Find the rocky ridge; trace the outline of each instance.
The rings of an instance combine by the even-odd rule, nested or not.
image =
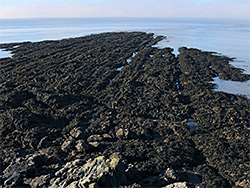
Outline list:
[[[164,37],[140,32],[122,32],[118,33],[106,33],[56,41],[50,41],[0,44],[0,48],[13,51],[13,58],[0,58],[0,168],[0,180],[2,187],[193,187],[250,187],[250,163],[249,110],[250,102],[246,97],[214,91],[211,82],[216,75],[225,80],[245,81],[250,79],[250,75],[242,74],[242,70],[230,66],[228,62],[232,59],[212,53],[183,47],[179,49],[180,54],[176,57],[170,48],[158,49],[152,46]],[[189,126],[190,121],[195,122],[195,126]]]

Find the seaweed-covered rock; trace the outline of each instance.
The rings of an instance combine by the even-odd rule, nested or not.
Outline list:
[[[5,48],[13,52],[12,58],[0,58],[0,178],[4,188],[10,185],[17,186],[46,187],[54,185],[59,187],[88,185],[94,187],[110,186],[117,187],[159,187],[180,185],[185,181],[187,186],[218,187],[250,187],[248,179],[250,170],[249,113],[250,100],[245,97],[214,91],[214,86],[211,82],[215,76],[225,80],[245,81],[250,79],[250,75],[243,74],[241,69],[234,68],[229,63],[232,59],[196,49],[183,47],[179,49],[180,54],[175,56],[171,48],[158,49],[152,46],[165,37],[160,36],[154,37],[152,33],[136,32],[120,32],[116,33],[105,33],[55,41],[49,41],[0,44],[0,48]],[[123,156],[117,155],[111,157],[113,153],[119,153]]]
[[[125,165],[121,155],[117,153],[115,153],[108,158],[103,157],[105,156],[100,156],[94,159],[89,159],[85,164],[81,164],[85,162],[78,160],[68,163],[61,169],[56,173],[55,181],[51,181],[51,187],[89,187],[94,186],[94,184],[104,187],[118,187],[126,182],[125,169]]]

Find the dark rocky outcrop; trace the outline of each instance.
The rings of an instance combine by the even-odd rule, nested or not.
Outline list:
[[[56,41],[29,42],[10,44],[0,44],[0,48],[4,48],[13,52],[13,58],[0,58],[0,183],[4,187],[143,187],[250,187],[249,174],[250,168],[249,111],[250,101],[246,97],[213,91],[212,78],[218,76],[222,79],[240,81],[250,80],[250,76],[229,65],[230,58],[207,52],[183,47],[179,49],[180,53],[176,58],[171,48],[158,49],[151,46],[163,39],[143,32],[121,32],[119,33],[106,33]],[[195,122],[197,126],[189,127],[190,121]]]

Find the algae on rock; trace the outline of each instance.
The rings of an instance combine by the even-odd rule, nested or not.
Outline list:
[[[50,182],[52,183],[50,187],[94,187],[98,186],[111,187],[117,187],[126,182],[125,169],[125,165],[124,161],[122,157],[119,153],[115,153],[108,158],[103,157],[105,156],[100,156],[93,159],[89,159],[85,164],[81,165],[83,161],[78,159],[72,162],[67,163],[65,166],[56,173],[57,178],[53,178],[55,180],[59,178],[60,180]],[[66,176],[68,178],[62,178]]]

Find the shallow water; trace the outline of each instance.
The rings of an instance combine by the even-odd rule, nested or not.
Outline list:
[[[116,71],[120,71],[125,67],[123,66],[118,68],[117,67]]]
[[[12,53],[11,55],[11,51],[4,51],[0,49],[0,58],[8,57],[12,57],[13,55]]]
[[[241,95],[242,95],[250,99],[250,80],[249,80],[245,82],[239,82],[228,80],[223,80],[218,77],[215,77],[211,83],[216,84],[215,91],[221,91],[232,94]],[[239,68],[244,69],[243,73],[245,73],[249,74],[250,72],[250,67],[246,61],[237,61],[237,60],[234,62],[228,62],[232,65]],[[162,39],[164,40],[158,42],[154,47],[156,47],[160,49],[167,47],[167,45],[169,41],[165,39]],[[175,48],[173,52],[177,57],[179,53],[178,51],[178,47],[177,49]],[[178,90],[179,88],[178,81],[177,83],[176,81],[177,87]],[[223,54],[219,54],[217,55],[221,55]],[[216,52],[215,56],[217,54]]]
[[[189,117],[186,124],[188,125],[188,126],[190,130],[196,130],[197,128],[197,124],[193,122],[194,121],[190,118]]]
[[[128,59],[126,60],[127,62],[128,65],[131,61],[131,59]]]
[[[155,33],[155,35],[163,35],[167,38],[158,43],[158,47],[170,47],[174,49],[174,53],[178,56],[178,48],[183,46],[197,48],[206,51],[212,51],[217,52],[223,55],[237,58],[231,65],[244,69],[246,73],[250,74],[250,20],[215,19],[165,19],[143,18],[45,18],[41,19],[0,19],[0,43],[49,40],[55,40],[64,38],[84,36],[95,33],[125,31],[142,31]],[[235,85],[216,79],[214,83],[218,84],[218,90],[229,92],[230,89],[234,90]],[[244,90],[243,94],[248,90],[250,90],[249,85],[243,83],[238,91]],[[10,53],[0,51],[0,57],[11,57]],[[127,63],[130,63],[131,59],[127,59]],[[136,54],[134,52],[132,59]],[[223,89],[227,87],[227,91]]]
[[[216,91],[222,91],[228,93],[240,95],[243,95],[250,99],[250,80],[249,80],[245,82],[239,82],[227,80],[223,80],[218,77],[216,77],[212,83],[216,84],[217,86],[215,88]]]

